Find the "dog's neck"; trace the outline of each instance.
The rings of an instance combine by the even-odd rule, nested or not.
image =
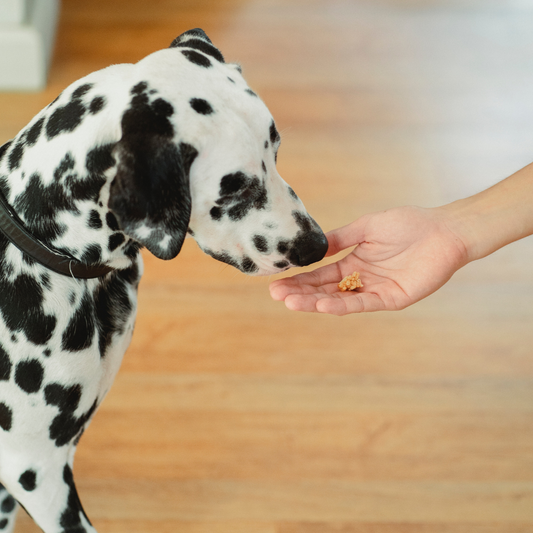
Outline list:
[[[39,114],[14,140],[0,149],[0,189],[8,203],[21,220],[29,233],[46,246],[71,256],[86,265],[105,265],[119,269],[128,268],[137,256],[140,246],[121,231],[116,218],[107,207],[110,183],[113,179],[115,162],[112,153],[113,143],[97,145],[85,154],[84,160],[80,160],[79,150],[65,146],[55,164],[49,164],[53,161],[52,154],[44,161],[43,145],[31,144],[31,131],[39,121]],[[28,162],[43,161],[42,169],[34,170]]]

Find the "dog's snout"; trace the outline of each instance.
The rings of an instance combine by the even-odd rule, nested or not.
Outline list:
[[[288,259],[293,265],[303,267],[319,261],[324,257],[328,249],[328,242],[323,232],[321,231],[311,231],[300,236],[295,240],[291,248]]]

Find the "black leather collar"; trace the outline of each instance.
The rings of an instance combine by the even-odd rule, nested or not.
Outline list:
[[[18,216],[10,206],[4,196],[0,192],[0,230],[17,248],[42,265],[57,273],[70,277],[82,279],[89,279],[101,277],[111,272],[113,268],[103,265],[87,265],[82,263],[74,257],[52,249],[46,246],[36,239],[25,227],[23,223]]]

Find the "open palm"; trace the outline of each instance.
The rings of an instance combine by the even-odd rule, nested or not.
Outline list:
[[[462,242],[446,224],[446,215],[439,209],[426,209],[414,207],[404,207],[364,216],[348,225],[328,233],[329,250],[327,255],[331,256],[349,247],[356,246],[354,250],[336,263],[321,267],[313,271],[273,282],[270,286],[272,299],[283,300],[290,310],[317,312],[339,315],[360,312],[403,309],[434,292],[450,279],[454,272],[467,263],[466,250]],[[337,286],[340,280],[355,271],[359,272],[363,287],[356,291],[340,292]]]

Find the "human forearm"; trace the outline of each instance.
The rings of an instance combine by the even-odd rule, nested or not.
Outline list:
[[[444,216],[447,226],[463,242],[466,249],[466,263],[482,258],[510,243],[533,234],[533,163],[490,188],[475,195],[441,207],[436,209]]]

